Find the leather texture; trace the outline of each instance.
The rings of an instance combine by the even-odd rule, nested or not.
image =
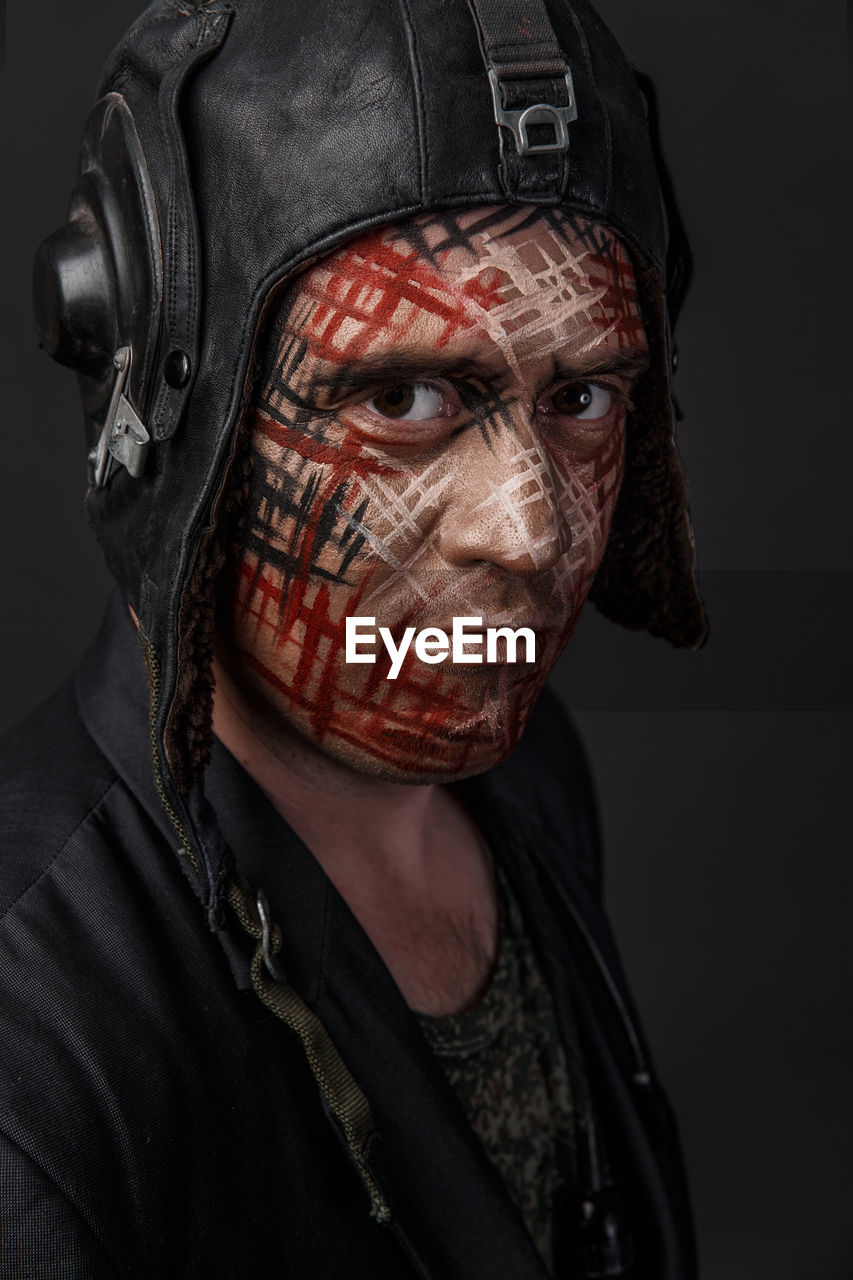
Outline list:
[[[251,946],[231,915],[211,934],[174,853],[175,835],[151,780],[147,696],[137,635],[119,598],[74,680],[0,747],[0,1152],[0,1252],[12,1275],[37,1280],[104,1280],[108,1277],[243,1280],[247,1277],[456,1280],[545,1280],[546,1273],[512,1202],[379,955],[317,862],[226,752],[218,748],[208,772],[217,821],[242,873],[265,892],[284,938],[281,956],[291,981],[324,1024],[370,1101],[378,1132],[369,1157],[391,1207],[391,1226],[378,1225],[294,1035],[252,996],[248,975]],[[521,746],[504,764],[459,789],[488,837],[534,934],[559,1019],[570,1001],[617,1178],[633,1213],[638,1264],[632,1280],[695,1280],[695,1256],[678,1141],[630,1001],[599,895],[600,861],[596,815],[585,761],[570,724],[551,695],[542,696]],[[581,1280],[565,1259],[555,1270],[561,1280]]]

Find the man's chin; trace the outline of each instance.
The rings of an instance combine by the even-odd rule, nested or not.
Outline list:
[[[519,742],[535,701],[535,697],[521,700],[513,706],[511,715],[503,708],[487,704],[477,711],[466,712],[460,707],[456,715],[430,721],[429,717],[403,724],[377,723],[379,717],[367,717],[370,727],[365,725],[354,732],[340,724],[329,726],[321,739],[313,739],[315,747],[333,759],[353,770],[379,780],[418,785],[452,783],[485,772],[504,761]]]
[[[479,774],[501,763],[518,744],[547,674],[547,669],[521,676],[517,668],[500,663],[498,667],[469,667],[444,691],[399,686],[396,699],[377,697],[374,688],[350,690],[348,698],[330,707],[308,702],[297,703],[283,677],[272,684],[266,671],[254,671],[231,695],[242,707],[241,719],[274,756],[290,767],[300,769],[299,760],[314,773],[327,761],[373,780],[415,785],[452,783]]]
[[[519,741],[523,730],[523,725],[516,735],[506,736],[498,742],[472,744],[464,741],[420,742],[418,750],[395,753],[368,744],[359,747],[326,739],[321,748],[327,755],[354,771],[380,782],[392,782],[405,785],[441,785],[459,782],[493,768],[507,758]]]

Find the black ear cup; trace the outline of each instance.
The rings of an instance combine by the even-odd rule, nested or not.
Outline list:
[[[36,324],[41,344],[52,358],[80,373],[84,407],[95,433],[108,412],[117,376],[116,355],[129,350],[129,381],[123,390],[139,415],[144,417],[146,393],[156,354],[162,287],[162,260],[158,220],[153,190],[131,113],[122,96],[112,93],[97,103],[87,122],[83,138],[77,182],[70,203],[69,222],[43,242],[35,255],[33,300]]]
[[[64,365],[95,378],[101,378],[112,363],[108,352],[116,346],[116,283],[108,249],[95,219],[90,216],[72,222],[61,228],[42,243],[35,257],[33,291],[36,325],[41,345],[52,358]]]

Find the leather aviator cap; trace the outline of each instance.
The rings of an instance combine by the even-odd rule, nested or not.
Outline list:
[[[79,370],[90,438],[89,514],[112,572],[138,615],[152,689],[155,761],[163,798],[191,848],[193,822],[183,802],[204,753],[208,702],[197,692],[206,672],[212,609],[210,577],[198,572],[228,478],[250,374],[253,345],[272,287],[365,229],[431,211],[510,202],[560,207],[602,222],[620,234],[633,254],[653,363],[637,389],[627,445],[627,468],[608,547],[591,596],[609,617],[691,646],[701,641],[705,623],[696,589],[684,483],[672,436],[671,333],[688,270],[673,238],[680,225],[671,202],[665,216],[646,99],[615,41],[586,0],[548,0],[522,6],[503,0],[252,0],[155,0],[134,24],[107,64],[84,143],[69,224],[41,247],[36,266],[36,310],[42,341],[52,355]],[[197,887],[210,905],[217,891],[200,864]]]

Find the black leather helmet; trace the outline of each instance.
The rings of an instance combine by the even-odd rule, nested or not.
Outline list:
[[[90,440],[89,514],[111,570],[138,615],[152,693],[156,768],[165,802],[185,828],[184,798],[200,768],[209,734],[209,664],[215,558],[209,550],[228,490],[238,428],[251,376],[253,343],[272,287],[366,228],[437,210],[507,202],[562,207],[607,224],[623,238],[633,255],[652,358],[629,426],[626,477],[592,599],[610,618],[690,646],[701,641],[705,623],[696,589],[684,482],[673,440],[671,395],[672,331],[689,272],[688,257],[648,117],[654,105],[588,0],[293,0],[154,0],[110,57],[85,134],[69,223],[42,245],[36,259],[35,299],[40,336],[50,355],[78,370]]]

